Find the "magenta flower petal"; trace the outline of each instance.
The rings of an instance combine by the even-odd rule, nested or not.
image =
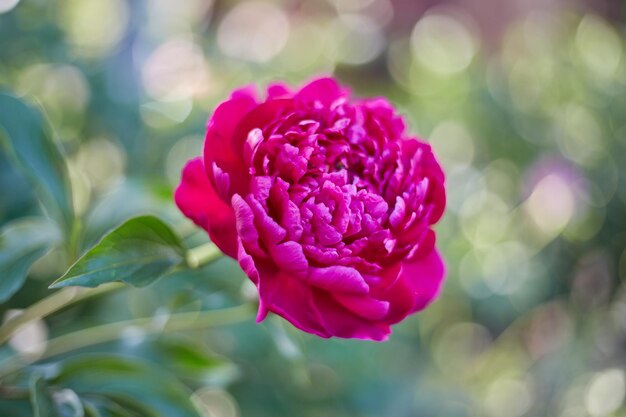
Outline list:
[[[320,78],[295,91],[278,82],[267,89],[267,99],[259,101],[253,88],[247,87],[236,91],[215,110],[207,128],[203,164],[201,159],[192,160],[184,170],[182,182],[176,193],[176,201],[183,213],[209,232],[212,239],[229,255],[237,258],[242,269],[259,290],[258,322],[271,312],[281,316],[303,331],[321,336],[385,340],[391,332],[390,326],[427,307],[439,295],[445,274],[443,262],[436,248],[436,236],[432,227],[442,216],[446,203],[444,174],[429,145],[407,134],[405,121],[385,98],[351,99],[348,91],[331,78]]]
[[[321,320],[324,326],[330,334],[340,337],[347,338],[368,339],[378,341],[382,341],[387,339],[390,332],[390,326],[383,321],[370,320],[354,314],[332,298],[328,293],[316,291],[314,297],[316,307],[317,306]]]
[[[310,284],[333,292],[361,294],[367,294],[369,290],[369,286],[359,272],[353,268],[342,266],[332,266],[323,268],[311,267],[307,279]]]
[[[246,201],[242,197],[235,193],[232,198],[232,206],[234,210],[236,221],[236,231],[241,240],[246,243],[258,243],[259,235],[254,223],[254,213]]]
[[[287,241],[287,242],[271,247],[271,253],[277,267],[295,277],[305,279],[307,276],[309,265],[306,257],[300,244],[292,241]]]
[[[240,122],[245,115],[256,106],[256,102],[252,96],[247,93],[247,89],[235,93],[234,97],[218,106],[208,123],[204,147],[204,160],[210,179],[213,175],[213,164],[216,164],[221,170],[230,174],[233,185],[240,185],[234,189],[240,188],[247,178],[246,171],[244,167],[241,153],[229,145],[235,131]]]
[[[277,314],[285,318],[298,328],[306,332],[312,333],[322,337],[329,337],[333,334],[326,331],[320,320],[318,308],[313,301],[312,294],[310,287],[301,281],[281,272],[273,273],[269,273],[261,274],[258,285],[261,302],[264,308]]]
[[[287,96],[292,93],[291,92],[288,86],[284,83],[274,83],[268,86],[267,91],[268,99],[274,99]]]
[[[211,239],[223,252],[232,257],[236,256],[237,250],[237,235],[235,231],[235,219],[233,210],[230,206],[220,199],[208,178],[202,159],[198,157],[188,162],[183,171],[182,180],[175,193],[175,201],[180,210],[197,225],[204,229],[208,232]]]
[[[312,101],[310,102],[318,101],[325,105],[331,105],[335,100],[343,95],[343,91],[337,82],[331,78],[321,78],[311,82],[295,94],[295,99],[302,101]]]
[[[383,301],[368,297],[337,293],[333,296],[339,303],[352,312],[366,319],[375,320],[383,319],[388,314],[390,303],[387,301]]]
[[[425,309],[439,294],[444,280],[445,272],[445,268],[441,257],[437,250],[433,250],[430,254],[416,262],[403,262],[398,279],[406,280],[415,293],[415,299],[412,312],[416,312]]]

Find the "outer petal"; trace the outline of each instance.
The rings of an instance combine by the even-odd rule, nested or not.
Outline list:
[[[435,182],[429,191],[429,199],[433,207],[433,211],[430,216],[428,220],[428,224],[433,224],[439,221],[442,216],[445,209],[446,203],[446,197],[445,188],[443,182]]]
[[[280,271],[267,271],[259,270],[259,280],[258,285],[260,301],[259,321],[263,319],[265,311],[271,311],[281,316],[290,322],[296,327],[306,332],[314,334],[324,338],[332,336],[324,327],[321,322],[319,316],[320,313],[317,308],[312,299],[312,291],[310,287],[299,280],[291,277],[287,274]]]
[[[435,248],[430,254],[420,259],[416,262],[403,262],[398,278],[408,283],[412,290],[415,297],[414,304],[411,312],[416,312],[422,310],[437,298],[441,290],[445,275],[445,267],[442,259],[438,251]]]
[[[429,144],[420,141],[420,146],[424,153],[423,162],[425,173],[430,181],[430,185],[427,200],[434,207],[428,219],[429,224],[436,224],[442,216],[446,205],[446,195],[444,183],[445,181],[445,175]]]
[[[437,298],[444,282],[445,270],[441,256],[435,249],[426,255],[413,262],[407,261],[400,263],[400,269],[392,268],[386,275],[396,274],[395,280],[381,292],[376,294],[376,298],[389,301],[390,307],[387,315],[383,320],[390,324],[394,324],[404,319],[407,315],[420,311]]]
[[[252,84],[241,87],[235,90],[231,94],[230,99],[244,98],[245,99],[251,99],[256,102],[257,100],[256,87]]]
[[[350,294],[336,293],[332,295],[338,302],[352,312],[366,319],[373,320],[379,320],[384,318],[387,314],[389,310],[389,302],[377,300],[373,298],[365,296],[357,296]]]
[[[207,231],[212,241],[226,254],[235,258],[237,253],[237,237],[234,213],[230,206],[220,199],[208,177],[203,163],[202,158],[195,158],[188,162],[183,170],[181,182],[175,193],[175,202],[181,211],[196,224]]]
[[[397,264],[385,269],[382,274],[382,279],[380,287],[374,287],[374,292],[373,296],[377,299],[389,301],[389,309],[386,316],[382,320],[390,324],[394,324],[400,321],[410,314],[415,303],[415,294],[406,279],[401,279],[400,274],[401,268],[401,264]]]
[[[294,98],[299,101],[310,102],[318,101],[327,106],[333,103],[337,99],[348,94],[346,91],[342,90],[338,83],[332,78],[328,77],[326,78],[321,78],[313,80],[302,88],[295,94]]]
[[[315,304],[318,310],[325,328],[331,335],[344,338],[355,338],[379,341],[383,341],[387,339],[391,331],[389,325],[376,321],[367,320],[355,314],[336,301],[331,295],[324,291],[318,290],[314,290],[313,295]]]
[[[274,99],[291,95],[290,87],[286,84],[281,82],[277,82],[269,85],[267,89],[267,93],[268,99]]]
[[[217,165],[220,169],[229,174],[233,189],[237,191],[246,185],[248,172],[243,163],[241,149],[237,149],[232,145],[235,131],[244,116],[257,105],[256,101],[248,89],[242,89],[233,94],[230,100],[225,101],[217,107],[208,123],[204,147],[204,159],[209,177],[213,181],[213,162]]]

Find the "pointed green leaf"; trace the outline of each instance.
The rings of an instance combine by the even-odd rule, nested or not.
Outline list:
[[[31,381],[30,385],[31,401],[34,417],[60,417],[56,409],[52,398],[45,381],[40,375],[35,375]]]
[[[53,139],[50,128],[39,111],[29,106],[19,99],[6,93],[0,93],[0,140],[8,145],[9,152],[14,158],[23,171],[36,186],[44,206],[52,216],[62,224],[65,230],[69,230],[74,216],[70,181],[67,166],[61,149]]]
[[[186,251],[179,238],[166,223],[153,216],[140,216],[127,221],[103,237],[101,241],[83,255],[64,275],[51,285],[51,288],[58,288],[72,285],[90,287],[95,287],[104,283],[116,281],[123,282],[139,287],[147,285],[169,272],[172,268],[185,262]]]
[[[29,269],[34,262],[48,252],[53,245],[60,241],[60,234],[57,228],[50,221],[43,218],[29,218],[14,221],[5,226],[0,232],[0,270],[2,274],[0,278],[0,303],[7,300],[21,288],[26,279]]]

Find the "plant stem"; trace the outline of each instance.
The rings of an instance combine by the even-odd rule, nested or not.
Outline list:
[[[79,258],[80,254],[80,242],[81,228],[82,228],[80,219],[75,218],[71,226],[69,233],[67,237],[67,252],[69,259],[69,264],[71,264]]]
[[[88,298],[110,292],[123,287],[121,283],[108,283],[95,288],[90,288],[68,287],[58,291],[49,296],[42,299],[24,310],[23,313],[8,321],[0,327],[0,344],[5,342],[23,325],[35,320],[46,317],[65,307]]]
[[[217,246],[211,242],[207,243],[191,249],[187,253],[187,264],[192,268],[197,268],[201,266],[209,264],[217,260],[223,256],[223,254]]]
[[[252,316],[254,312],[250,304],[243,304],[238,306],[218,310],[195,312],[176,313],[169,316],[164,324],[160,325],[155,317],[138,318],[101,325],[72,332],[47,341],[45,353],[35,360],[43,360],[82,348],[116,340],[123,334],[124,330],[134,327],[140,327],[146,335],[162,332],[173,332],[221,326],[242,321]],[[15,355],[0,363],[0,378],[5,376],[28,365],[26,362],[18,361]]]

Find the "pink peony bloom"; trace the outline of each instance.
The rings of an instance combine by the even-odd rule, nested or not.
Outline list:
[[[355,100],[330,77],[312,81],[296,92],[281,84],[269,86],[265,101],[259,101],[251,87],[237,90],[215,110],[208,124],[203,156],[187,162],[175,195],[176,203],[183,213],[208,232],[213,242],[226,254],[236,259],[258,289],[260,301],[257,321],[263,320],[269,312],[280,315],[301,330],[321,336],[385,340],[391,332],[390,327],[412,313],[422,310],[438,296],[444,277],[444,265],[435,245],[435,234],[431,227],[441,217],[445,207],[444,174],[429,145],[406,133],[404,122],[385,98]]]

